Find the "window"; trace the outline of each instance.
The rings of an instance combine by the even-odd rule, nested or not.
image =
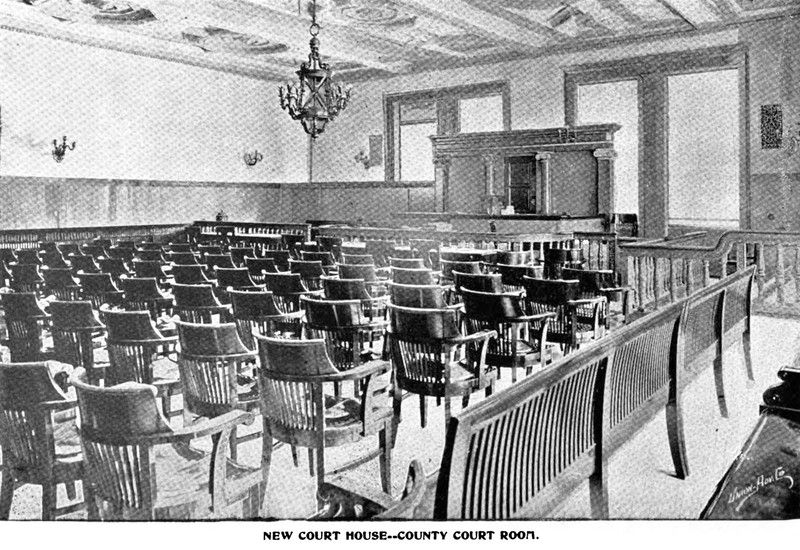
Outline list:
[[[385,166],[386,181],[430,181],[435,179],[435,168],[433,162],[431,136],[470,132],[500,131],[510,129],[510,90],[507,82],[492,82],[488,83],[388,95],[385,99],[385,129],[387,138],[387,160]]]
[[[577,125],[584,125],[610,123],[616,123],[622,127],[614,135],[614,147],[617,154],[614,171],[615,179],[615,213],[639,214],[639,119],[638,80],[623,80],[614,82],[578,86],[577,109]]]
[[[623,128],[614,138],[617,152],[615,201],[617,208],[627,208],[619,195],[625,195],[633,164],[626,165],[627,149],[637,149],[638,165],[639,226],[645,238],[660,238],[672,233],[684,233],[688,227],[749,227],[749,219],[739,214],[749,212],[749,182],[747,176],[748,147],[747,46],[736,45],[632,58],[567,68],[565,72],[565,115],[567,125],[605,120],[622,124]],[[633,100],[634,80],[636,88],[638,134],[635,147],[624,126],[635,126]],[[624,92],[625,82],[629,82],[630,89]]]
[[[698,227],[719,227],[739,229],[739,131],[738,122],[739,102],[737,70],[720,70],[667,77],[669,118],[668,141],[668,207],[670,225]]]

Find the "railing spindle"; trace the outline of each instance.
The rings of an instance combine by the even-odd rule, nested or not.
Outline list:
[[[784,262],[784,248],[783,244],[777,244],[776,285],[777,283],[777,299],[779,304],[782,305],[785,303],[785,285]]]

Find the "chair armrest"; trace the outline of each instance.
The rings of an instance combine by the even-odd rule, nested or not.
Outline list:
[[[493,338],[497,337],[497,332],[493,330],[484,330],[465,336],[459,337],[445,341],[450,344],[459,345],[474,342],[484,341]]]
[[[225,414],[212,418],[206,421],[165,434],[160,434],[152,437],[150,442],[155,444],[159,443],[171,443],[177,440],[188,441],[216,434],[240,424],[251,424],[254,420],[254,414],[240,410],[234,410]]]
[[[334,374],[325,375],[323,381],[326,382],[337,382],[349,380],[358,380],[370,376],[387,372],[391,370],[391,364],[388,362],[378,360],[368,362],[352,369]]]
[[[38,407],[45,410],[54,412],[68,410],[77,407],[78,403],[76,399],[68,399],[66,400],[62,400],[46,401],[38,403]]]
[[[606,302],[606,297],[597,297],[595,298],[591,298],[574,300],[570,300],[566,302],[567,305],[574,306],[590,305],[599,304]]]
[[[556,318],[557,314],[554,312],[545,312],[536,314],[524,315],[513,318],[513,321],[524,322],[537,321],[552,318]]]

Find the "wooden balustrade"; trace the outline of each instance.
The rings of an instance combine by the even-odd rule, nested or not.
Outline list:
[[[399,245],[408,245],[415,239],[439,241],[441,246],[486,249],[513,250],[533,250],[536,257],[543,258],[543,250],[574,239],[578,240],[583,251],[587,269],[616,269],[617,242],[615,233],[595,233],[591,232],[569,233],[542,233],[503,234],[487,232],[436,231],[427,229],[325,226],[316,227],[318,235],[342,238],[346,242],[354,241],[383,240],[395,242]]]
[[[284,234],[295,235],[303,235],[306,240],[310,240],[311,224],[301,223],[246,222],[210,221],[195,221],[191,226],[201,240],[218,236],[226,231],[231,233],[235,241],[242,242],[249,236]]]
[[[752,265],[756,266],[756,284],[758,291],[754,304],[757,313],[785,317],[800,317],[800,233],[756,231],[727,231],[710,244],[706,233],[695,233],[679,239],[620,243],[619,249],[627,279],[635,291],[633,299],[636,308],[640,311],[655,309],[710,285],[714,281]]]
[[[39,242],[78,243],[88,242],[97,236],[114,240],[132,240],[136,241],[147,240],[167,241],[182,237],[186,228],[186,224],[166,224],[162,225],[97,226],[68,228],[16,229],[0,230],[0,248],[20,249],[25,248],[36,248]]]

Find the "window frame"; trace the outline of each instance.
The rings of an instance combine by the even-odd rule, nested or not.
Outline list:
[[[724,46],[635,57],[612,61],[571,66],[564,69],[564,90],[565,122],[566,126],[574,126],[577,119],[577,90],[578,86],[637,79],[639,95],[639,225],[645,238],[659,238],[667,236],[669,231],[668,148],[668,96],[667,81],[669,76],[727,69],[737,69],[739,81],[739,159],[740,227],[751,227],[749,152],[749,122],[750,118],[748,49],[746,45],[736,44]]]
[[[502,99],[503,131],[511,130],[510,81],[505,80],[414,91],[383,94],[384,114],[384,131],[386,136],[385,181],[407,181],[401,179],[400,146],[400,128],[403,124],[399,116],[401,104],[428,101],[434,101],[436,106],[436,115],[437,135],[447,135],[460,133],[460,121],[459,100],[480,97],[500,95]],[[432,120],[407,122],[407,124],[431,122]]]

